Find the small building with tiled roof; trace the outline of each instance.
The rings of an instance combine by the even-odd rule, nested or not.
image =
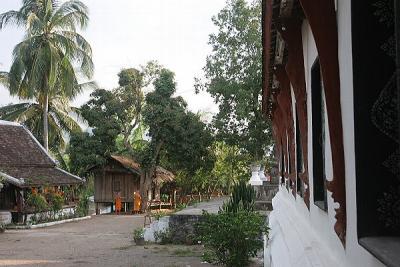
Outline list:
[[[55,161],[35,138],[30,131],[20,124],[12,122],[0,121],[0,176],[4,186],[0,192],[0,210],[7,210],[19,213],[23,211],[24,195],[28,189],[32,188],[49,187],[59,187],[77,185],[83,183],[82,179],[63,170],[58,168]]]

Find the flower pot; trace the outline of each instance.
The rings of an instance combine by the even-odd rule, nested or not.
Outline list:
[[[145,244],[144,238],[143,237],[141,238],[134,238],[135,244],[139,246],[141,246]]]

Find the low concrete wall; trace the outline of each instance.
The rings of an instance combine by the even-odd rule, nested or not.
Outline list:
[[[7,227],[7,229],[18,230],[24,230],[31,229],[42,228],[57,225],[66,223],[71,222],[81,221],[84,220],[91,219],[91,216],[87,216],[85,217],[80,217],[63,220],[45,223],[33,225],[11,225]]]
[[[11,223],[12,219],[12,217],[11,212],[7,211],[0,211],[0,223],[9,224]]]
[[[172,242],[179,244],[194,244],[195,240],[195,227],[198,222],[200,222],[203,216],[201,215],[180,215],[174,214],[170,216],[169,223],[169,230],[171,234]]]
[[[158,220],[153,221],[149,226],[145,228],[144,236],[144,240],[147,242],[156,242],[155,237],[155,233],[158,232],[163,232],[168,231],[169,227],[170,216],[165,216],[163,217],[162,217]]]
[[[72,217],[75,213],[75,206],[68,206],[70,207],[65,207],[56,213],[54,217],[57,219],[62,216],[70,216]],[[27,213],[26,222],[31,222],[32,218],[32,217],[41,218],[39,217],[45,218],[49,218],[53,217],[53,215],[51,211],[49,211],[40,213],[34,214],[28,214]]]

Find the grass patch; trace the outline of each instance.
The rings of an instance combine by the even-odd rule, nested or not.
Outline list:
[[[183,257],[196,257],[200,255],[197,252],[187,248],[179,248],[174,250],[173,249],[172,253],[174,256]]]

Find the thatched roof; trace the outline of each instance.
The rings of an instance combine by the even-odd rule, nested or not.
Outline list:
[[[125,156],[116,155],[112,155],[111,158],[120,163],[123,167],[132,172],[138,174],[142,173],[141,172],[140,164],[135,161],[132,159]],[[157,166],[156,169],[156,178],[154,179],[154,183],[159,184],[165,183],[167,182],[171,182],[175,180],[175,175],[171,172],[163,168],[164,167]]]
[[[132,159],[124,156],[112,155],[111,158],[115,160],[121,164],[124,168],[128,169],[128,170],[137,174],[140,174],[141,170],[140,168],[140,164],[136,162]]]
[[[171,172],[159,166],[157,166],[156,169],[156,177],[153,182],[159,185],[164,183],[173,182],[175,179],[175,175]]]
[[[13,184],[19,187],[24,187],[48,185],[69,185],[83,183],[82,179],[63,170],[57,167],[56,163],[36,139],[25,127],[17,123],[4,121],[0,121],[0,176],[4,178],[6,182]]]

